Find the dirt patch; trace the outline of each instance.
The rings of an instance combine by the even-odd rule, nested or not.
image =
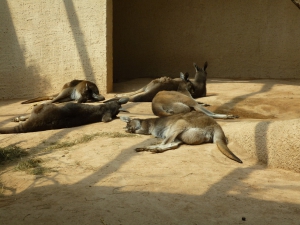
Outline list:
[[[229,148],[243,160],[243,164],[235,163],[222,155],[214,144],[207,144],[196,146],[182,146],[178,149],[160,154],[152,154],[147,152],[135,153],[135,148],[161,141],[150,136],[126,134],[123,130],[125,123],[117,119],[109,123],[99,123],[73,128],[22,134],[14,134],[0,135],[0,147],[15,145],[26,151],[29,155],[6,163],[0,167],[0,222],[4,224],[246,224],[299,224],[300,203],[299,186],[300,174],[287,170],[271,169],[248,154],[235,136],[241,128],[239,124],[246,127],[248,121],[278,121],[300,118],[300,99],[299,81],[263,80],[240,81],[211,79],[208,83],[208,97],[197,99],[211,105],[208,109],[216,112],[235,114],[241,117],[235,120],[218,120],[230,137]],[[14,126],[10,119],[30,111],[30,105],[20,105],[21,100],[0,101],[0,126]],[[134,117],[152,118],[151,103],[129,103],[123,106],[131,113],[120,113]],[[39,166],[48,170],[43,173],[35,175],[16,169],[20,161],[31,158],[39,159]],[[116,92],[134,91],[149,81],[140,79],[116,84]],[[263,143],[264,135],[253,138]],[[115,94],[109,94],[107,98]]]

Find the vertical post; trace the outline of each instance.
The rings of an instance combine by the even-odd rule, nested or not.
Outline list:
[[[107,73],[106,85],[107,89],[106,91],[107,93],[112,92],[113,88],[113,0],[107,0],[106,3],[107,10],[106,11],[106,47]]]

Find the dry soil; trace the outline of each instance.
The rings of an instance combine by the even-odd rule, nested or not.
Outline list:
[[[207,108],[215,112],[237,114],[240,118],[233,120],[218,120],[229,137],[229,146],[245,163],[240,164],[228,159],[220,153],[214,144],[191,146],[183,145],[178,149],[159,154],[152,154],[148,152],[135,152],[133,148],[160,142],[151,136],[137,135],[124,135],[124,123],[118,119],[108,123],[97,123],[73,128],[21,134],[0,134],[0,147],[15,145],[27,150],[30,156],[21,159],[25,161],[29,157],[42,159],[41,167],[45,169],[45,173],[41,175],[34,175],[15,169],[20,160],[9,162],[0,166],[0,224],[103,224],[107,225],[122,224],[126,225],[159,224],[300,224],[300,174],[293,171],[269,167],[245,150],[242,145],[237,145],[233,134],[237,132],[236,127],[239,123],[243,124],[255,121],[281,121],[300,118],[300,99],[299,80],[238,80],[210,79],[207,84],[208,96],[197,100],[212,105]],[[0,102],[0,126],[13,126],[12,117],[31,112],[31,105],[20,105],[21,100],[6,100]],[[124,106],[130,113],[121,113],[135,117],[153,117],[150,103],[129,103]],[[115,93],[133,91],[147,83],[149,79],[137,79],[131,81],[115,84]],[[87,137],[94,137],[90,140],[79,141]],[[113,97],[113,93],[105,97]]]

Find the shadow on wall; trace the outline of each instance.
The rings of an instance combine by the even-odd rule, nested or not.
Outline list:
[[[0,12],[0,20],[4,22],[0,28],[0,69],[1,73],[0,80],[0,93],[3,93],[0,99],[5,99],[20,98],[25,99],[46,94],[54,94],[53,91],[50,80],[45,74],[41,74],[42,69],[39,68],[38,63],[33,60],[30,56],[31,52],[23,38],[17,31],[13,21],[14,19],[13,14],[7,1],[4,0],[1,5]],[[84,33],[81,28],[77,14],[72,0],[65,0],[63,2],[72,33],[73,37],[85,77],[88,80],[95,81],[95,76],[88,52],[85,44]],[[17,97],[13,97],[14,91]]]
[[[64,4],[67,14],[68,19],[71,27],[74,40],[80,59],[86,80],[95,81],[95,76],[88,52],[85,44],[84,37],[84,33],[81,29],[78,17],[72,0],[63,0]]]
[[[0,9],[0,19],[1,23],[0,32],[0,68],[1,72],[0,81],[0,90],[3,94],[0,99],[14,98],[14,93],[26,88],[26,93],[24,93],[24,99],[28,96],[34,96],[38,91],[33,87],[37,84],[41,85],[42,83],[42,87],[45,91],[49,88],[49,83],[46,78],[39,76],[39,69],[34,62],[27,63],[24,56],[27,50],[25,45],[21,45],[15,29],[11,29],[15,27],[14,25],[10,11],[7,1],[2,1]]]

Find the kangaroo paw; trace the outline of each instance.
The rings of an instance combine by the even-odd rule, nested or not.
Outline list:
[[[161,153],[165,151],[165,150],[158,148],[154,149],[151,149],[150,152],[153,153]]]
[[[135,148],[135,151],[138,152],[145,151],[149,151],[145,148]]]
[[[16,117],[12,119],[12,122],[20,122],[20,117]]]
[[[212,105],[201,102],[196,102],[199,104],[206,107],[206,106],[210,106]]]
[[[229,114],[228,116],[227,114],[227,119],[235,119],[240,117],[237,115],[233,115]]]

